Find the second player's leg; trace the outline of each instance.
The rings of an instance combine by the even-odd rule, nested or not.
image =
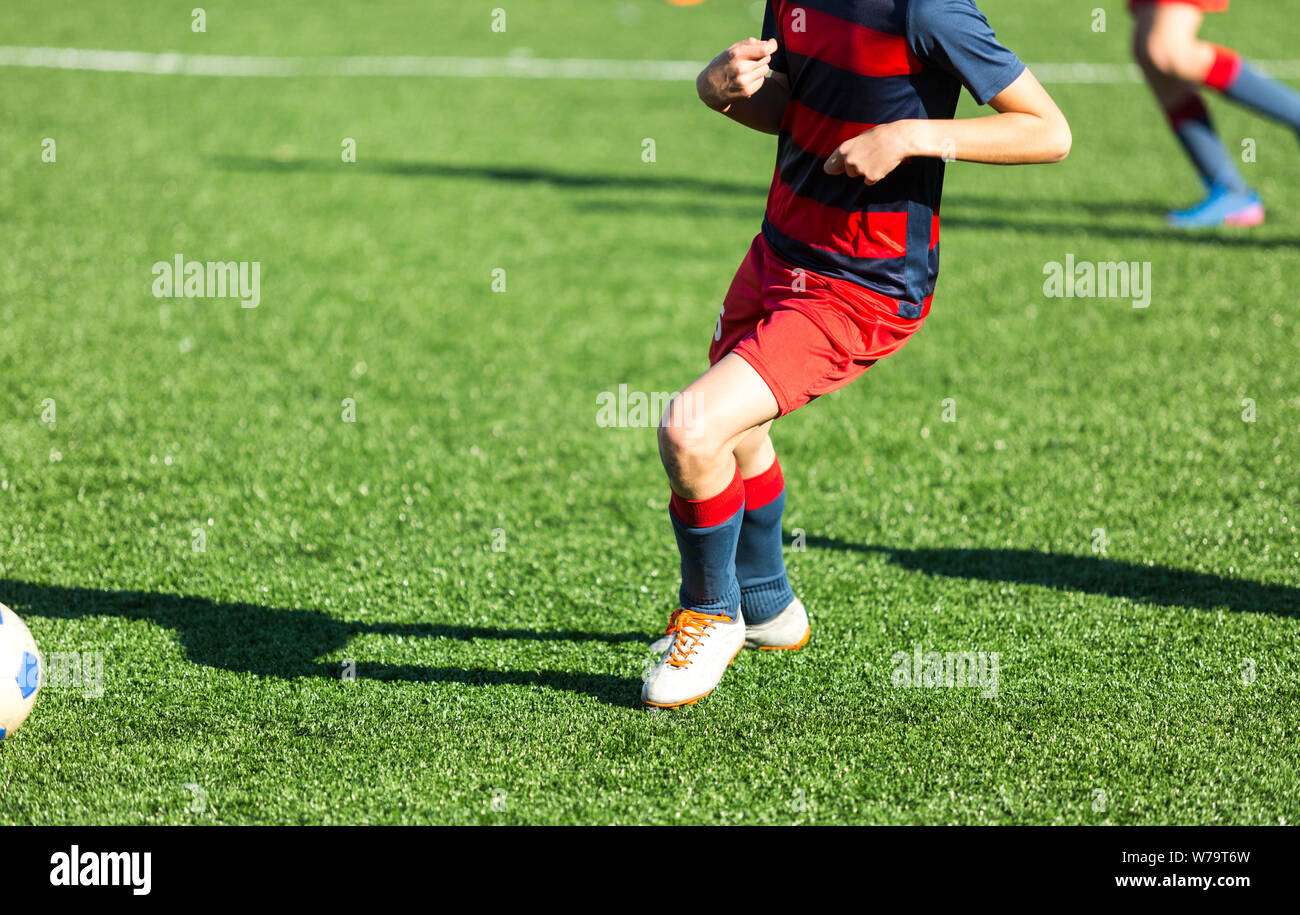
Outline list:
[[[734,452],[745,489],[744,515],[736,550],[736,574],[741,596],[741,608],[746,624],[746,645],[762,649],[798,649],[810,638],[810,627],[805,607],[794,595],[786,572],[782,526],[785,504],[785,483],[782,469],[769,435],[770,422],[752,430],[735,447]]]
[[[1213,46],[1200,40],[1198,36],[1205,15],[1196,6],[1180,3],[1148,4],[1139,5],[1135,10],[1136,24],[1134,47],[1135,57],[1161,101],[1176,101],[1177,96],[1198,87],[1213,64],[1215,53]]]
[[[1263,206],[1239,170],[1235,160],[1218,135],[1200,93],[1202,78],[1213,66],[1214,48],[1196,37],[1203,18],[1200,10],[1188,4],[1144,4],[1137,6],[1133,52],[1172,129],[1207,187],[1207,196],[1199,205],[1169,213],[1168,220],[1177,228],[1202,228],[1221,224],[1252,225],[1264,220]]]
[[[740,439],[733,451],[736,461],[743,478],[747,479],[755,477],[768,470],[776,459],[776,452],[770,437],[771,420],[751,430]]]
[[[1235,102],[1282,123],[1300,133],[1300,92],[1261,71],[1232,49],[1201,40],[1199,36],[1203,15],[1197,7],[1187,3],[1144,3],[1136,8],[1138,39],[1134,50],[1144,71],[1157,72],[1171,79],[1211,88]]]

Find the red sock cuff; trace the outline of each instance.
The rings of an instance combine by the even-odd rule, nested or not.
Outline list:
[[[1208,110],[1199,95],[1193,94],[1183,101],[1165,109],[1166,116],[1171,126],[1176,129],[1185,122],[1200,120],[1208,117]]]
[[[669,505],[671,514],[681,523],[694,528],[717,526],[729,520],[745,507],[745,488],[737,465],[733,478],[721,493],[705,500],[687,500],[673,493]]]
[[[766,470],[744,480],[744,506],[746,510],[759,509],[769,504],[781,495],[785,487],[784,477],[778,460],[774,459],[772,465]]]
[[[1242,58],[1236,51],[1220,46],[1214,46],[1215,51],[1213,62],[1203,81],[1205,85],[1218,91],[1223,92],[1230,88],[1239,75],[1242,67]]]

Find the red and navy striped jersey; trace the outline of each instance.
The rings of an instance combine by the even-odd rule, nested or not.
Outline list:
[[[770,68],[788,74],[791,95],[780,126],[777,160],[762,231],[775,253],[793,266],[848,280],[889,298],[901,317],[914,318],[927,314],[938,271],[939,212],[944,168],[943,159],[919,158],[906,161],[882,181],[869,187],[861,178],[825,174],[823,164],[839,144],[879,124],[914,118],[952,119],[962,85],[982,105],[1013,82],[1025,69],[1019,58],[1000,44],[972,0],[768,0],[763,36],[779,41]]]

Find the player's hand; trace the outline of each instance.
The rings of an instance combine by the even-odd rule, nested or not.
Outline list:
[[[735,43],[716,57],[697,77],[697,91],[702,101],[711,108],[721,111],[734,102],[754,95],[763,86],[772,56],[778,47],[776,39],[762,40],[752,37],[743,41]]]
[[[882,180],[910,155],[904,132],[901,124],[882,124],[840,144],[824,164],[824,172],[833,175],[842,174],[855,178],[862,178],[867,185],[872,185]]]

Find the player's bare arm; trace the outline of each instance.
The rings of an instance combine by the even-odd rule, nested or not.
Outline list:
[[[752,129],[771,134],[778,134],[781,119],[790,95],[786,74],[772,73],[769,78],[769,67],[777,46],[775,38],[764,41],[751,37],[728,47],[702,70],[696,81],[697,91],[702,101],[709,107]]]
[[[869,185],[880,181],[908,157],[932,157],[1002,165],[1060,162],[1068,155],[1072,140],[1068,122],[1054,101],[1028,69],[988,102],[997,113],[983,117],[959,119],[908,119],[881,125],[841,144],[825,163],[825,172],[863,178]]]

